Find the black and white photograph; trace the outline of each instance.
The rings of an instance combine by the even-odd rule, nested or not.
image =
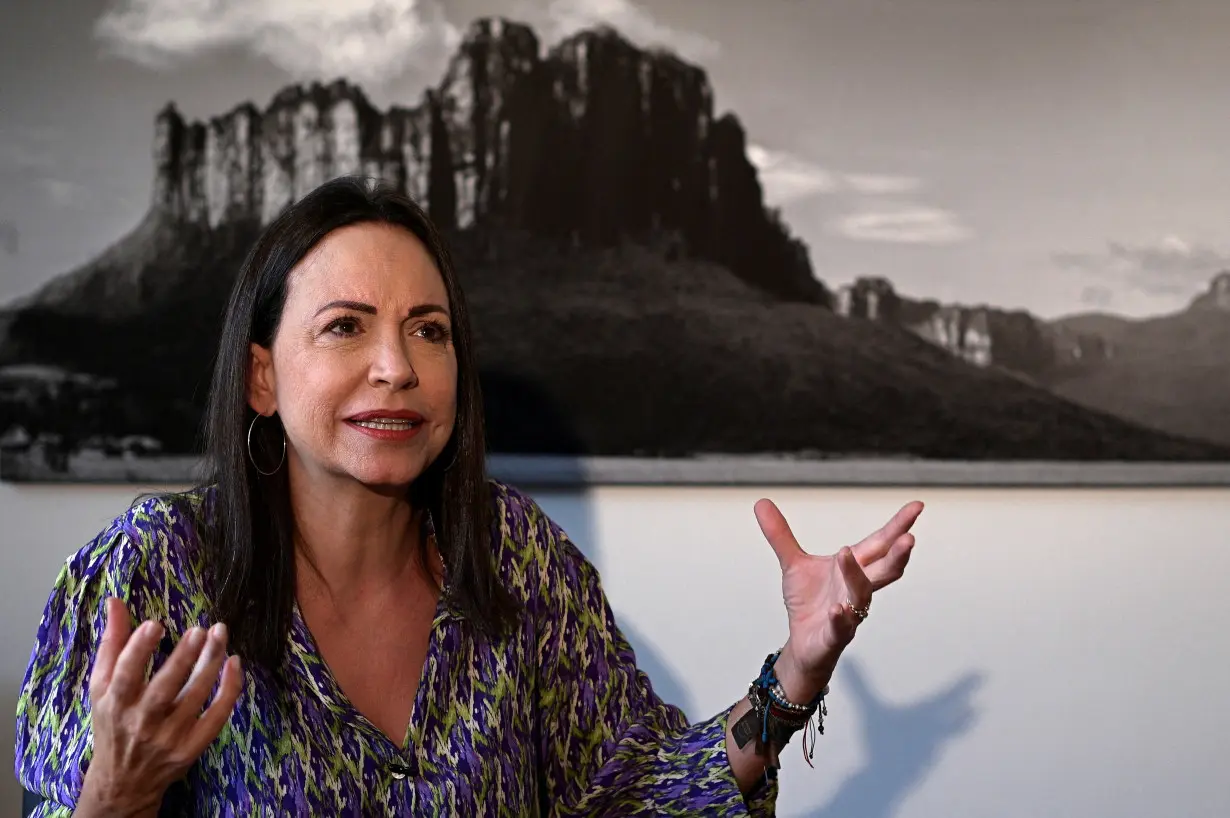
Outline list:
[[[222,315],[235,277],[260,231],[286,207],[328,179],[354,174],[399,188],[421,204],[446,235],[474,322],[493,472],[517,481],[670,483],[1230,484],[1230,124],[1223,87],[1230,72],[1230,5],[1221,0],[1032,0],[705,0],[210,0],[16,0],[0,33],[0,455],[0,480],[22,482],[178,482],[196,479],[201,417]]]

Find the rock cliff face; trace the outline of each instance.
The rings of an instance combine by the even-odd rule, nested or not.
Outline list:
[[[473,310],[494,451],[659,456],[729,453],[956,458],[1226,459],[1226,451],[1154,430],[1228,442],[1225,350],[1230,348],[1230,274],[1222,276],[1181,317],[1142,324],[1101,317],[1046,323],[1024,313],[906,299],[883,279],[864,279],[832,296],[813,276],[806,249],[768,208],[737,117],[716,113],[705,72],[667,54],[642,51],[606,27],[582,32],[544,53],[533,30],[493,18],[473,24],[440,81],[414,105],[380,110],[356,87],[344,81],[283,89],[262,109],[248,102],[205,122],[189,122],[170,104],[155,117],[156,180],[150,208],[136,227],[84,266],[47,284],[35,297],[0,312],[0,453],[42,439],[64,464],[73,449],[108,451],[137,436],[172,454],[194,451],[226,296],[260,228],[317,185],[344,173],[384,178],[421,202],[452,236]],[[52,393],[46,372],[65,372],[108,386],[72,397]]]
[[[522,229],[588,246],[674,237],[691,257],[723,263],[748,282],[778,297],[826,303],[828,294],[812,273],[806,249],[766,207],[739,123],[730,113],[715,121],[712,90],[703,70],[667,54],[640,50],[609,27],[580,32],[541,57],[539,40],[530,28],[495,18],[474,22],[440,84],[427,92],[418,106],[378,111],[359,88],[344,81],[284,89],[263,112],[248,102],[207,122],[186,122],[172,103],[155,118],[153,207],[171,219],[211,228],[239,222],[268,223],[286,206],[331,177],[357,173],[387,179],[427,206],[434,219],[445,229]]]
[[[877,278],[863,278],[839,289],[835,297],[835,309],[840,314],[900,326],[941,347],[958,357],[980,367],[999,366],[1032,376],[1049,375],[1060,369],[1108,360],[1114,355],[1114,344],[1096,333],[1083,333],[1062,325],[1051,324],[1024,311],[1011,311],[982,306],[947,305],[933,300],[913,300],[900,296],[888,280]]]
[[[396,109],[384,115],[378,113],[359,89],[340,80],[328,86],[290,87],[278,93],[263,113],[249,102],[207,122],[186,122],[171,102],[156,117],[153,153],[156,169],[152,208],[171,220],[215,228],[224,224],[252,220],[266,224],[284,208],[322,182],[339,175],[366,173],[388,177],[407,189],[414,189],[406,170],[415,167],[425,134],[418,118]]]
[[[1192,301],[1191,308],[1197,310],[1207,310],[1230,313],[1230,271],[1222,271],[1215,276],[1210,283],[1208,290]]]

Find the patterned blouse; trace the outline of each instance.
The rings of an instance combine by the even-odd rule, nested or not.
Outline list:
[[[178,796],[192,814],[219,816],[551,815],[556,816],[702,815],[773,815],[777,781],[763,781],[746,799],[740,792],[725,752],[726,711],[690,727],[683,713],[658,698],[613,619],[595,569],[531,498],[493,481],[493,500],[497,508],[493,540],[504,581],[526,608],[519,627],[497,644],[482,640],[442,600],[433,623],[427,656],[404,743],[395,745],[349,703],[318,653],[297,607],[281,680],[244,664],[244,691],[223,731],[168,799]],[[207,601],[201,589],[201,560],[191,519],[212,506],[208,491],[145,500],[128,511],[68,560],[55,582],[41,622],[17,708],[16,771],[22,786],[46,799],[33,814],[37,818],[70,816],[92,754],[88,683],[108,595],[124,598],[137,620],[158,619],[169,633],[154,660],[158,667],[177,638],[194,625],[207,626]]]

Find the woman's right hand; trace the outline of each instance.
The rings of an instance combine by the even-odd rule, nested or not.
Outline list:
[[[238,657],[226,657],[227,639],[225,626],[217,625],[209,631],[196,627],[185,633],[160,670],[146,683],[145,676],[149,661],[162,637],[162,626],[148,620],[132,633],[129,613],[121,599],[107,599],[107,621],[90,681],[94,752],[83,785],[76,815],[155,816],[169,786],[181,778],[218,735],[230,717],[241,690],[242,677]],[[221,669],[220,688],[212,703],[204,709]]]

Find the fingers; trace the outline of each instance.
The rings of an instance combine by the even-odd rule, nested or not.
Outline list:
[[[773,549],[783,570],[797,558],[804,556],[804,552],[792,532],[785,518],[775,504],[770,499],[760,499],[754,508],[758,523],[763,534]]]
[[[857,621],[847,606],[836,604],[830,608],[829,615],[833,632],[838,644],[842,646],[849,644],[853,639],[857,625]]]
[[[159,623],[146,620],[127,641],[116,660],[107,691],[113,698],[122,703],[133,702],[141,696],[145,683],[145,673],[147,665],[163,633],[163,628]]]
[[[186,749],[193,759],[199,757],[218,735],[232,714],[242,688],[242,676],[239,658],[232,655],[225,663],[217,696],[209,707],[196,722],[188,736]]]
[[[913,501],[905,505],[881,528],[865,538],[853,547],[858,562],[865,566],[885,556],[896,541],[912,527],[925,507],[921,501]]]
[[[834,623],[834,631],[843,644],[848,644],[853,638],[859,624],[864,617],[872,599],[873,588],[870,580],[866,575],[854,555],[851,548],[845,547],[834,556],[846,590],[846,598],[842,604],[838,605],[839,611]],[[863,616],[855,612],[859,610],[863,611]]]
[[[837,562],[849,595],[849,604],[856,608],[862,608],[871,603],[873,588],[871,581],[857,561],[851,548],[845,547],[838,552]]]
[[[885,556],[866,567],[865,572],[871,582],[873,589],[877,591],[898,580],[903,576],[915,543],[914,535],[906,532],[894,542]]]
[[[206,642],[206,631],[196,626],[188,630],[180,640],[162,667],[149,683],[146,694],[150,705],[160,712],[164,712],[174,705]]]
[[[180,707],[187,718],[195,718],[200,715],[227,657],[227,634],[225,625],[219,623],[210,630],[204,648],[192,670],[191,676],[179,696]]]
[[[225,626],[218,624],[208,633],[199,626],[188,630],[147,684],[147,669],[165,630],[157,621],[146,621],[132,633],[128,611],[122,600],[108,599],[105,604],[106,622],[91,675],[90,692],[95,738],[105,747],[137,763],[145,779],[168,769],[183,771],[204,752],[230,718],[242,689],[242,674],[237,656],[227,660],[227,636]],[[216,681],[219,691],[210,707],[204,708]]]
[[[90,680],[90,698],[96,698],[104,694],[109,687],[116,662],[131,634],[130,617],[124,601],[110,596],[105,602],[105,626],[100,642]]]

